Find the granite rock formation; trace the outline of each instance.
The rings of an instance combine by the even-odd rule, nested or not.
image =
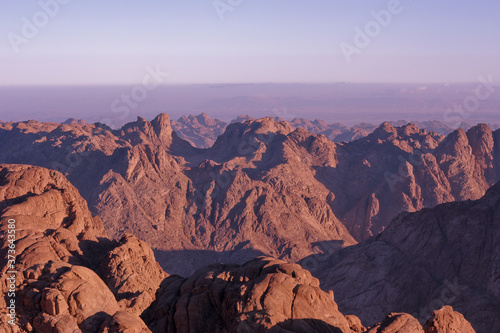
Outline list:
[[[16,297],[0,297],[0,306],[2,317],[1,328],[8,333],[18,326],[22,332],[150,332],[146,325],[137,315],[136,307],[148,307],[164,275],[156,261],[150,248],[130,235],[118,244],[108,239],[100,218],[91,216],[85,201],[60,172],[27,165],[0,165],[0,226],[2,235],[15,235],[15,237],[2,237],[0,249],[1,292],[4,296],[13,289]],[[141,260],[131,261],[124,255],[116,270],[115,258],[125,250],[143,255]],[[6,322],[8,308],[11,299],[15,299],[16,326]],[[107,274],[108,284],[114,287],[115,295],[99,275],[99,265]],[[130,302],[118,304],[121,293],[133,291],[128,297]],[[147,284],[134,277],[134,273],[149,277]],[[109,273],[116,273],[111,279]]]
[[[157,298],[143,314],[143,318],[153,332],[293,332],[322,333],[326,332],[339,333],[425,333],[418,320],[406,313],[389,314],[383,321],[370,328],[365,328],[357,317],[353,315],[344,316],[339,310],[332,291],[327,292],[320,289],[318,280],[302,267],[271,258],[260,257],[241,265],[213,265],[200,269],[188,279],[173,275],[163,281],[157,294]],[[426,333],[475,332],[467,321],[450,307],[445,307],[434,313],[425,326]],[[356,290],[349,291],[356,295]]]
[[[110,237],[118,240],[124,232],[132,233],[153,247],[165,271],[187,275],[210,262],[243,263],[261,254],[294,262],[312,254],[331,253],[382,232],[393,218],[403,211],[412,212],[456,200],[479,199],[500,177],[500,130],[493,132],[487,125],[478,125],[466,131],[459,129],[446,136],[420,129],[413,125],[398,127],[385,123],[366,137],[347,143],[334,143],[322,135],[315,135],[301,128],[294,129],[288,122],[279,122],[266,118],[230,124],[210,149],[197,149],[178,137],[172,129],[168,115],[163,114],[150,121],[141,118],[115,131],[98,124],[89,125],[76,122],[65,124],[30,122],[0,124],[0,162],[33,164],[62,171],[88,201],[92,212],[101,217]]]
[[[330,256],[313,256],[302,261],[302,265],[320,279],[323,288],[336,290],[336,299],[342,312],[359,316],[363,323],[382,320],[386,313],[395,311],[410,313],[424,323],[431,313],[445,305],[450,305],[464,316],[478,332],[500,332],[500,183],[496,183],[480,200],[448,203],[414,213],[401,213],[382,233],[354,246],[339,251]],[[451,307],[433,313],[433,318],[425,327],[442,327],[442,322],[453,316],[454,329],[468,331],[468,326],[461,324],[464,319],[453,315]]]
[[[2,235],[15,234],[16,242],[10,242],[11,237],[3,237],[0,248],[2,277],[0,281],[0,292],[7,294],[12,283],[16,294],[15,325],[6,322],[9,297],[0,298],[1,330],[7,332],[58,332],[63,333],[86,332],[118,333],[177,332],[334,332],[354,333],[369,332],[421,332],[421,327],[417,320],[408,314],[393,315],[371,328],[365,328],[358,317],[341,313],[331,291],[323,291],[317,279],[299,265],[267,257],[259,257],[241,265],[216,264],[200,269],[188,278],[165,274],[155,260],[152,250],[146,243],[129,234],[124,234],[118,242],[108,239],[100,218],[92,216],[79,193],[60,172],[27,165],[0,165],[0,221]],[[425,326],[425,332],[474,331],[464,317],[449,307],[434,312]],[[14,248],[10,244],[15,244],[15,261],[7,261],[9,250]],[[360,294],[358,289],[349,289],[352,295]],[[482,209],[486,215],[493,212]]]

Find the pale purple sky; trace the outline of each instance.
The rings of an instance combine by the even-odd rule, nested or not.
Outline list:
[[[52,0],[28,1],[1,0],[0,8],[0,85],[127,85],[140,83],[146,74],[146,67],[159,66],[170,74],[162,84],[258,82],[476,82],[479,75],[493,75],[496,82],[500,76],[500,2],[493,0],[474,1],[456,0],[347,1],[331,0],[242,0],[218,13],[214,4],[227,4],[229,0],[160,0],[135,1],[131,0],[84,1]],[[378,13],[390,13],[390,23],[375,25],[372,11]],[[365,39],[355,43],[356,27],[371,34],[369,45]],[[357,52],[345,57],[346,44],[355,47]],[[46,4],[50,15],[44,14],[41,4]],[[29,24],[34,24],[37,31],[30,31]]]

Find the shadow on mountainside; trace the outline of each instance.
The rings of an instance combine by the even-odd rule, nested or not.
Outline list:
[[[176,274],[185,277],[189,277],[198,269],[215,263],[228,264],[242,264],[257,257],[265,255],[263,252],[253,249],[241,249],[237,250],[228,251],[196,250],[154,250],[156,259],[167,273],[172,275]]]

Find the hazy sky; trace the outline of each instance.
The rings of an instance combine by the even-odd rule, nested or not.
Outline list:
[[[161,83],[303,82],[476,82],[478,76],[492,74],[496,82],[500,76],[500,2],[496,0],[422,0],[380,1],[352,0],[135,0],[44,0],[36,1],[0,0],[0,85],[32,85],[133,84],[141,81],[147,73],[146,67],[158,68],[171,74]],[[375,23],[371,11],[379,12],[390,13],[390,22]],[[369,45],[362,37],[355,41],[356,27],[369,33]],[[46,6],[50,15],[43,13],[42,4]],[[345,50],[349,50],[351,56],[345,57]]]

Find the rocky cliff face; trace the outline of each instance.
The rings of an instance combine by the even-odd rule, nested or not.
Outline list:
[[[370,329],[364,328],[358,318],[352,315],[344,316],[339,310],[332,291],[326,292],[320,289],[318,280],[300,266],[271,258],[261,257],[242,265],[213,265],[201,269],[188,279],[177,276],[169,276],[161,270],[148,244],[126,233],[119,242],[109,240],[99,218],[91,216],[86,204],[77,191],[59,172],[29,165],[0,165],[0,227],[3,235],[14,234],[16,240],[11,242],[9,237],[4,237],[0,245],[1,262],[0,292],[6,295],[12,289],[15,293],[15,326],[8,323],[9,297],[0,298],[0,329],[5,332],[51,332],[68,333],[83,332],[122,333],[173,332],[357,332],[397,332],[413,332],[411,324],[417,321],[408,314],[399,314],[407,320],[403,326],[383,322]],[[434,313],[426,325],[426,332],[444,333],[456,328],[465,332],[474,332],[468,321],[448,307]],[[14,247],[15,261],[8,261],[8,255]]]
[[[188,279],[177,276],[171,276],[163,281],[157,294],[157,298],[143,314],[143,318],[153,332],[299,332],[372,333],[376,332],[387,333],[475,332],[463,316],[448,306],[434,312],[423,329],[417,319],[406,313],[389,314],[384,320],[370,328],[363,327],[359,318],[353,315],[344,316],[339,310],[332,291],[324,292],[319,287],[319,281],[297,264],[292,264],[271,258],[260,257],[241,265],[212,265],[199,270]],[[356,295],[356,290],[349,290]]]
[[[319,287],[319,282],[299,266],[270,258],[258,258],[241,266],[233,265],[214,265],[199,270],[188,279],[173,275],[162,283],[157,299],[145,313],[144,317],[154,332],[185,332],[189,331],[200,332],[258,332],[262,331],[345,332],[351,332],[348,320],[339,312],[333,296],[333,292],[325,293]]]
[[[1,297],[0,302],[2,316],[1,328],[7,332],[15,331],[18,326],[22,332],[143,332],[150,331],[137,314],[150,304],[161,281],[166,275],[156,262],[150,247],[129,235],[119,243],[108,239],[100,218],[91,216],[85,201],[61,173],[38,167],[22,165],[0,165],[0,226],[2,235],[15,235],[15,242],[10,242],[11,237],[2,237],[0,249],[1,293],[6,296],[14,284],[15,298]],[[11,299],[15,299],[16,327],[7,323],[7,308]],[[132,257],[141,256],[141,260],[131,260],[124,251],[132,253]],[[15,261],[7,261],[13,257]],[[148,278],[147,282],[140,279]]]
[[[443,204],[431,209],[424,209],[416,213],[404,213],[392,221],[386,230],[358,245],[339,251],[331,256],[311,257],[301,263],[322,281],[323,288],[336,290],[336,298],[342,312],[357,315],[365,322],[381,320],[387,312],[396,311],[411,313],[423,322],[432,311],[448,304],[462,313],[478,332],[500,332],[500,276],[499,272],[500,244],[500,182],[478,200]],[[449,309],[433,314],[433,319],[425,326],[431,331],[449,316]],[[467,331],[471,328],[453,328],[457,331]],[[452,321],[459,327],[461,318]],[[354,295],[350,290],[358,290]]]
[[[367,137],[348,143],[335,143],[320,135],[268,118],[230,124],[210,149],[196,149],[173,133],[168,115],[162,114],[150,122],[141,118],[117,131],[112,131],[101,125],[40,123],[36,122],[6,123],[0,126],[0,161],[12,163],[30,163],[63,171],[88,201],[93,212],[101,217],[110,236],[117,240],[125,232],[132,233],[152,246],[166,271],[185,275],[210,262],[242,263],[262,254],[290,261],[296,261],[313,254],[332,253],[341,248],[366,239],[383,231],[391,220],[402,211],[410,212],[456,200],[477,199],[500,177],[500,131],[492,132],[486,125],[478,125],[466,132],[460,129],[446,137],[409,125],[396,128],[386,122]]]

